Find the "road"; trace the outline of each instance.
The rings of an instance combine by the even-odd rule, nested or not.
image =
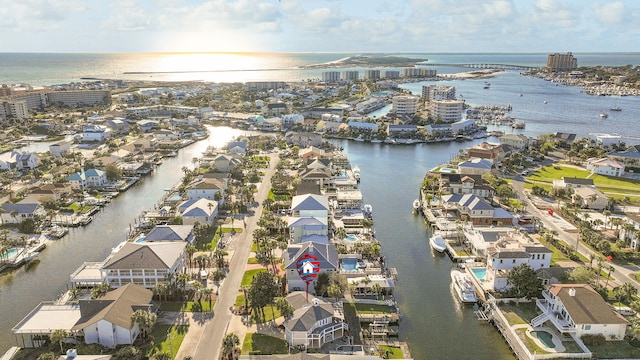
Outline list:
[[[193,359],[198,360],[218,359],[224,336],[229,323],[233,315],[229,309],[234,305],[240,286],[249,255],[252,243],[252,236],[262,212],[262,202],[266,199],[271,187],[271,179],[275,171],[279,158],[276,153],[271,153],[269,167],[265,172],[263,179],[254,198],[258,204],[252,216],[247,217],[246,227],[244,231],[236,236],[234,253],[230,265],[230,270],[219,291],[218,298],[213,310],[214,316],[205,322],[199,338],[195,344],[195,348],[185,349],[181,348],[177,358],[182,359],[181,354],[193,354]],[[189,346],[183,342],[183,345]]]
[[[543,224],[545,228],[555,230],[558,234],[559,239],[575,249],[587,259],[593,254],[597,257],[601,255],[593,251],[579,241],[577,233],[570,233],[559,227],[557,223],[551,220],[550,216],[559,216],[557,215],[549,215],[546,210],[539,210],[533,203],[524,191],[524,183],[522,177],[515,176],[512,183],[512,187],[520,200],[524,202],[529,213],[539,218]],[[635,272],[640,272],[640,267],[633,265],[619,265],[605,260],[602,264],[602,269],[608,269],[611,265],[615,270],[611,275],[617,281],[621,283],[627,282],[633,284],[640,292],[640,284],[631,274]]]

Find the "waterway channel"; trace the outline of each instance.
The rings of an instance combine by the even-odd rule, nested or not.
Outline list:
[[[407,341],[415,359],[447,359],[452,358],[507,359],[512,357],[504,341],[493,327],[475,319],[471,307],[461,306],[451,293],[449,271],[453,264],[447,257],[432,254],[427,242],[429,234],[422,218],[413,214],[411,205],[426,171],[447,160],[462,147],[470,146],[472,142],[458,143],[424,144],[413,146],[396,146],[342,141],[336,143],[344,148],[352,163],[360,167],[363,180],[361,186],[365,201],[373,205],[376,231],[390,266],[396,267],[399,272],[397,296],[402,312],[401,339]],[[164,193],[165,189],[177,184],[182,175],[181,167],[193,167],[192,159],[201,154],[210,145],[218,146],[242,132],[227,128],[209,128],[212,137],[182,149],[177,157],[165,161],[152,176],[146,178],[139,184],[117,198],[95,216],[95,220],[87,227],[73,229],[65,238],[50,243],[41,255],[41,263],[27,270],[22,269],[0,278],[0,351],[4,351],[15,342],[10,329],[41,301],[53,299],[67,289],[70,274],[84,261],[102,261],[115,245],[124,240],[129,225],[141,211],[152,208]]]
[[[178,156],[168,159],[158,167],[153,175],[146,177],[135,186],[119,196],[94,216],[94,221],[86,227],[72,228],[68,235],[59,240],[51,241],[39,256],[40,262],[27,270],[22,268],[10,273],[0,275],[0,355],[16,342],[11,329],[38,304],[42,301],[51,301],[67,290],[70,274],[86,261],[102,261],[116,245],[125,240],[128,228],[142,211],[152,209],[165,193],[165,189],[170,188],[178,183],[183,175],[182,167],[193,167],[192,159],[199,156],[210,146],[220,147],[233,138],[243,133],[239,130],[222,127],[209,127],[210,136],[208,139],[197,142],[180,150]]]

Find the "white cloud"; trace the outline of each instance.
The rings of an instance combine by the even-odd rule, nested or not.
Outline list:
[[[81,0],[0,0],[0,27],[10,28],[13,32],[30,31],[32,32],[49,31],[63,28],[66,20],[74,15],[85,11],[90,8]]]
[[[617,2],[600,4],[597,3],[592,5],[593,10],[597,17],[599,21],[605,24],[614,26],[622,24],[628,21],[629,12],[628,14],[629,9],[622,2],[616,1]]]

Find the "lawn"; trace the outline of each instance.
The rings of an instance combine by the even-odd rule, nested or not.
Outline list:
[[[587,346],[592,353],[594,358],[599,359],[636,359],[640,358],[640,348],[637,348],[631,345],[626,341],[608,341],[604,344],[595,346],[596,345]]]
[[[556,166],[545,166],[535,171],[527,177],[527,181],[528,180],[535,182],[551,183],[555,180],[559,180],[563,177],[567,177],[586,178],[591,174],[590,171],[578,169],[572,167]]]
[[[535,302],[528,303],[521,303],[517,305],[513,304],[500,304],[499,307],[502,312],[510,325],[527,324],[531,321],[530,320],[537,316],[537,308]]]
[[[355,303],[355,308],[358,313],[363,314],[390,314],[394,312],[394,310],[392,307],[385,305],[371,304],[367,304]]]
[[[263,323],[267,323],[280,317],[281,315],[279,309],[272,305],[271,305],[264,307],[264,319],[258,317],[258,311],[253,312],[252,315],[253,321],[257,324]]]
[[[263,268],[264,269],[257,269],[245,271],[245,272],[242,279],[241,286],[250,286],[253,278],[256,275],[260,272],[268,271],[267,270]]]
[[[161,303],[160,307],[162,311],[177,312],[208,312],[212,309],[215,304],[215,301],[212,301],[210,306],[208,301],[204,301],[200,303],[190,301],[185,303],[183,302],[165,302]]]
[[[158,352],[166,352],[171,354],[170,358],[174,359],[187,332],[189,326],[183,325],[156,325],[153,329],[151,335],[154,340],[151,344],[140,347],[140,348],[148,357]]]
[[[378,346],[378,350],[381,355],[384,359],[403,359],[404,357],[402,350],[398,347],[388,346]]]
[[[257,355],[286,354],[288,353],[288,343],[282,339],[258,333],[247,333],[242,346],[242,355]]]

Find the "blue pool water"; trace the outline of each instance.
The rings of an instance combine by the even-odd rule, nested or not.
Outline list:
[[[552,339],[553,339],[553,335],[546,331],[531,331],[531,335],[538,339],[548,348],[555,348],[555,345]]]
[[[141,238],[135,240],[136,243],[140,243],[145,241],[145,237],[141,237]]]
[[[13,248],[9,249],[5,256],[6,259],[10,258],[18,253],[19,249],[17,248]]]
[[[348,241],[353,242],[357,241],[358,239],[357,237],[352,235],[349,235],[344,238]]]
[[[486,268],[471,268],[471,269],[474,274],[481,282],[485,282],[486,274]]]
[[[342,260],[342,266],[341,266],[343,270],[356,270],[357,268],[357,259],[353,258],[345,258],[343,259]]]

